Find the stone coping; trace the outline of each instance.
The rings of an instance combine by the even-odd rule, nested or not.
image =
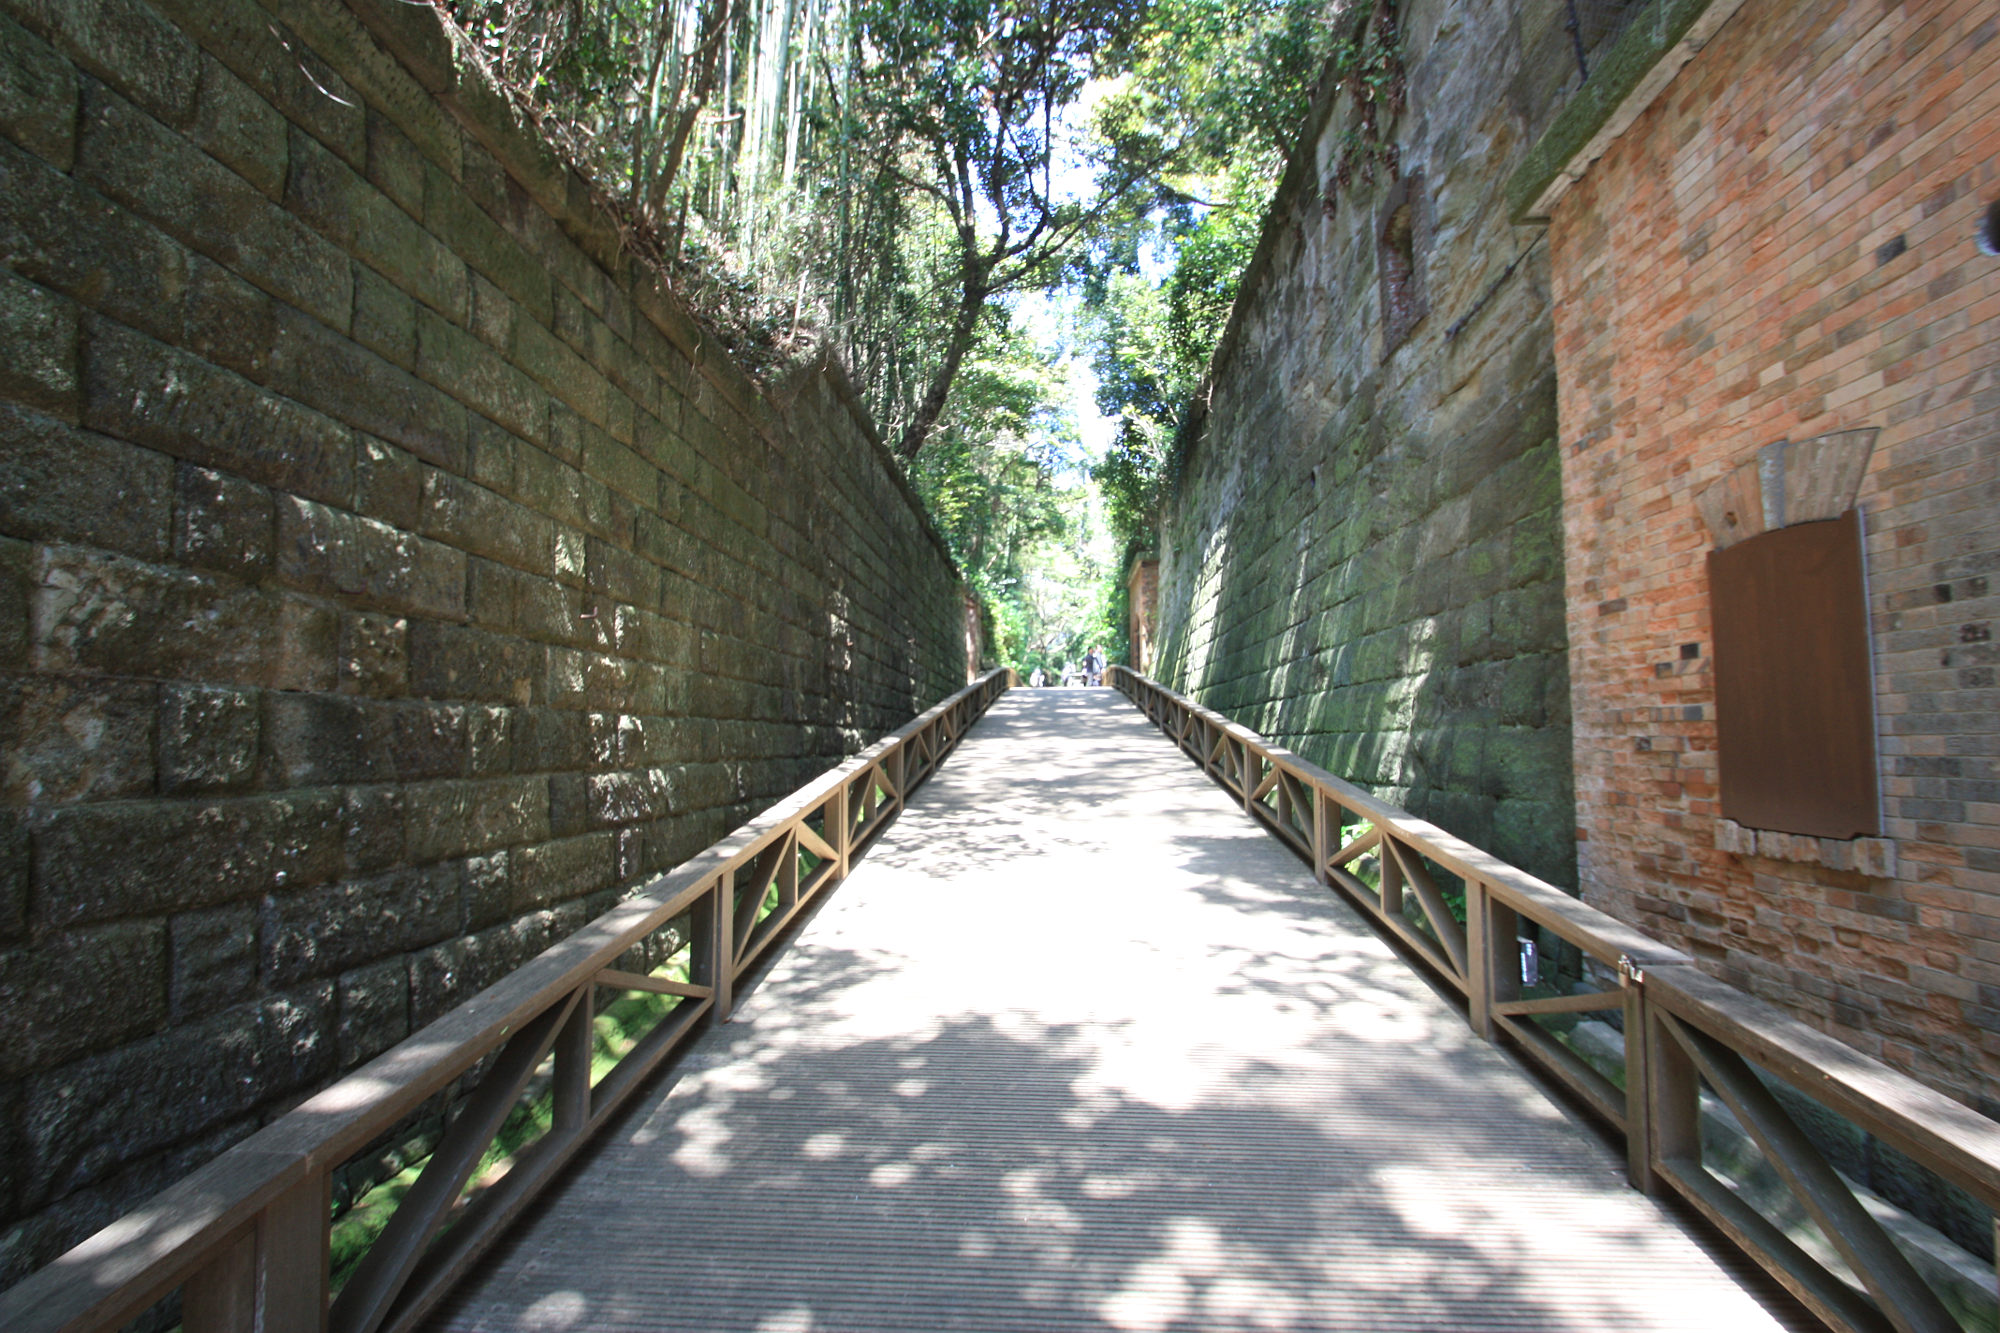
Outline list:
[[[1648,11],[1635,17],[1616,41],[1598,54],[1596,67],[1511,175],[1506,191],[1509,220],[1515,224],[1547,221],[1556,202],[1631,125],[1742,4],[1744,0],[1656,0]]]

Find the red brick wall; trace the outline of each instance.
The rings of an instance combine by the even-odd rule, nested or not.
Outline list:
[[[1976,249],[1976,224],[2000,191],[2000,16],[1989,1],[1751,0],[1553,210],[1552,234],[1581,878],[1586,898],[1692,951],[1714,971],[1991,1114],[2000,1105],[2000,648],[1991,637],[2000,586],[2000,261]],[[1711,545],[1693,497],[1764,444],[1868,425],[1882,429],[1859,497],[1866,519],[1885,827],[1900,853],[1897,879],[1717,850],[1717,775],[1705,554]]]

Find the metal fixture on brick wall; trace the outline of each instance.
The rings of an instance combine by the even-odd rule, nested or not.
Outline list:
[[[1996,200],[1988,206],[1983,216],[1978,232],[1978,243],[1980,251],[1986,255],[2000,257],[2000,200]]]

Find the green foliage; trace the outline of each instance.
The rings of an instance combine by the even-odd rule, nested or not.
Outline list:
[[[1324,61],[1331,31],[1318,0],[1159,0],[1125,86],[1099,110],[1100,132],[1141,138],[1147,125],[1181,127],[1174,173],[1160,175],[1150,209],[1129,215],[1123,230],[1097,247],[1085,268],[1084,297],[1090,320],[1101,412],[1121,418],[1120,433],[1092,474],[1106,496],[1109,520],[1122,542],[1148,547],[1165,485],[1175,466],[1169,455],[1181,418],[1199,388],[1233,305],[1241,276],[1255,250],[1265,213],[1311,94],[1312,71]]]
[[[1319,0],[444,0],[516,100],[624,216],[633,249],[664,266],[691,303],[750,365],[788,358],[823,340],[837,345],[866,403],[902,455],[986,607],[1001,660],[1028,662],[1123,639],[1122,570],[1113,553],[1152,525],[1180,412],[1199,384],[1332,31]],[[1054,367],[1006,325],[1008,294],[1049,289],[1079,280],[1095,320],[1101,405],[1121,418],[1119,441],[1093,473],[1101,502],[1081,474]],[[1148,251],[1169,257],[1164,279],[1142,260]],[[1376,66],[1355,65],[1352,78],[1379,81]]]
[[[984,609],[993,661],[1026,672],[1038,665],[1059,670],[1064,660],[1079,660],[1091,641],[1104,639],[1105,619],[1100,587],[1110,550],[1093,495],[1080,469],[1081,449],[1068,408],[1069,386],[1058,362],[996,307],[982,321],[978,342],[959,373],[957,390],[931,441],[912,463],[910,476]]]
[[[1330,73],[1341,93],[1351,99],[1353,122],[1343,130],[1322,199],[1329,212],[1337,207],[1339,196],[1356,178],[1371,184],[1378,166],[1393,176],[1398,169],[1397,147],[1386,137],[1387,128],[1404,106],[1406,89],[1397,14],[1392,0],[1382,0],[1359,27],[1355,28],[1336,47],[1329,61]]]

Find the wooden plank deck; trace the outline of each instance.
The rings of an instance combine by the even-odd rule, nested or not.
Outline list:
[[[1621,1161],[1454,1012],[1113,690],[1010,691],[805,927],[730,1024],[703,1038],[670,1085],[648,1092],[444,1309],[437,1326],[458,1330],[1304,1329],[1739,1330],[1810,1327],[1742,1265],[1720,1262],[1666,1212],[1624,1186]]]

